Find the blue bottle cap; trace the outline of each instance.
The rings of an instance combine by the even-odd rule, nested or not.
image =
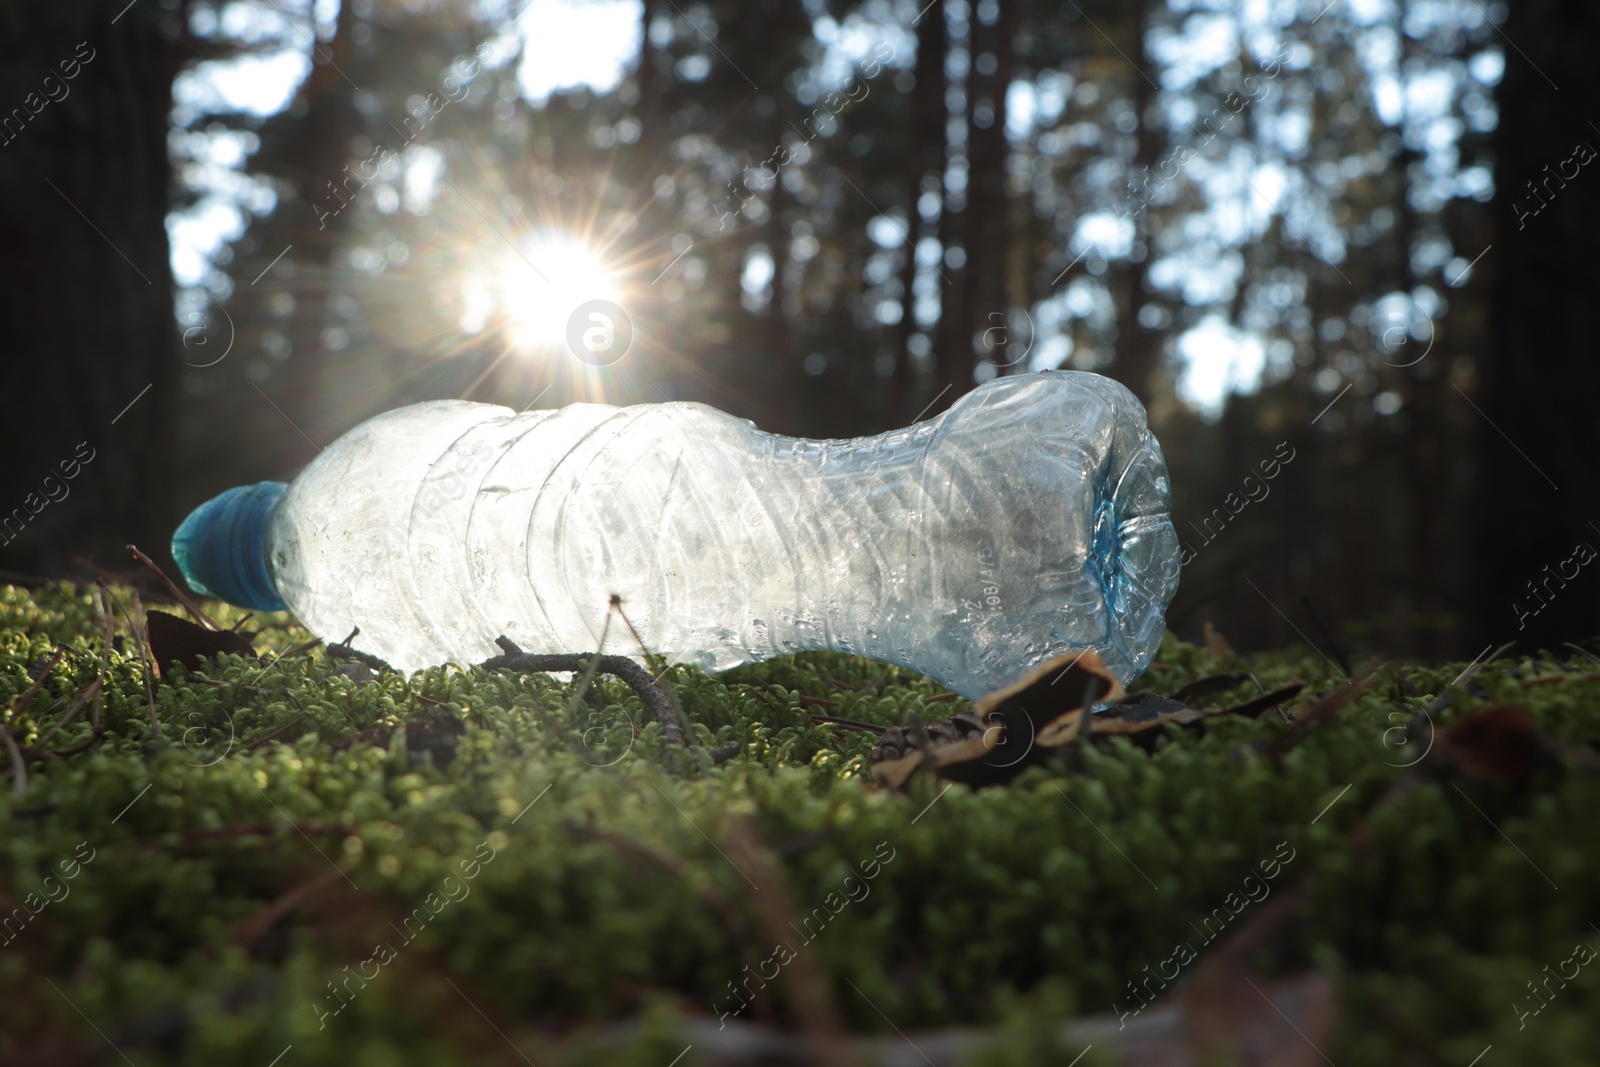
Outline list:
[[[287,610],[269,573],[266,554],[266,526],[273,509],[286,490],[286,482],[265,482],[229,489],[194,509],[173,535],[171,552],[190,588],[197,593],[256,611]]]

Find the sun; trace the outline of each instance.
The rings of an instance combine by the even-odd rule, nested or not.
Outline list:
[[[520,242],[514,252],[507,252],[494,272],[492,284],[496,302],[511,322],[513,343],[528,350],[557,349],[567,344],[569,322],[578,306],[597,299],[619,302],[622,286],[618,273],[604,262],[600,255],[580,241],[565,237],[529,237]]]

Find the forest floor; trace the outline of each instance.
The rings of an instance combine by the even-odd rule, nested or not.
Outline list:
[[[674,666],[661,677],[688,729],[682,749],[623,681],[446,666],[407,677],[330,655],[285,615],[250,619],[255,648],[149,674],[131,590],[43,589],[0,588],[0,693],[6,704],[0,826],[0,1062],[11,1064],[467,1065],[954,1064],[1433,1064],[1482,1067],[1592,1063],[1600,1043],[1600,881],[1600,663],[1579,652],[1469,664],[1335,663],[1309,649],[1246,657],[1167,639],[1153,668],[1133,685],[1209,712],[1134,733],[1080,736],[1059,759],[982,790],[917,774],[902,793],[872,785],[868,757],[881,728],[945,718],[971,706],[915,673],[839,654],[803,654],[716,675]],[[1296,684],[1304,689],[1271,708],[1252,698]],[[223,628],[243,613],[206,603]]]

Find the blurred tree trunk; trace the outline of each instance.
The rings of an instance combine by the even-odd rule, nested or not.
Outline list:
[[[969,174],[967,215],[973,222],[968,233],[964,302],[971,334],[981,334],[983,354],[1000,366],[1013,358],[1008,341],[1007,318],[1006,270],[1009,259],[1010,212],[1007,194],[1007,92],[1013,67],[1013,48],[1020,0],[999,0],[994,23],[972,22],[973,70],[969,76],[968,141]],[[985,74],[986,56],[992,56],[993,69]]]
[[[1034,300],[1033,287],[1036,265],[1035,251],[1037,244],[1033,230],[1035,217],[1032,190],[1026,184],[1020,193],[1009,196],[1006,219],[1008,254],[1005,263],[1005,295],[1007,306],[1027,312],[1029,325],[1026,335],[1019,337],[1008,334],[1007,344],[1018,346],[1005,354],[1001,374],[1020,374],[1029,372],[1031,353],[1036,340],[1037,326],[1031,318]],[[1030,172],[1038,157],[1029,146],[1019,146],[1022,163]]]
[[[1520,50],[1508,50],[1500,95],[1495,212],[1499,234],[1475,270],[1491,272],[1493,288],[1493,340],[1479,385],[1469,397],[1488,419],[1478,419],[1479,478],[1474,512],[1479,521],[1480,643],[1512,638],[1543,646],[1600,635],[1600,561],[1585,563],[1579,544],[1600,552],[1600,419],[1596,415],[1600,368],[1594,353],[1600,334],[1600,261],[1600,210],[1595,163],[1575,172],[1600,149],[1600,136],[1584,117],[1600,114],[1600,69],[1593,58],[1600,45],[1600,8],[1584,0],[1554,0],[1546,3],[1513,3],[1504,33]],[[1480,249],[1461,249],[1462,256],[1473,257]]]
[[[359,214],[342,211],[319,224],[317,206],[336,207],[342,202],[329,186],[338,187],[340,194],[358,196],[372,193],[345,194],[346,165],[352,163],[352,141],[362,128],[362,118],[354,103],[355,86],[350,79],[360,77],[350,45],[356,5],[341,2],[333,36],[312,48],[312,70],[291,105],[290,115],[301,115],[290,155],[299,203],[289,206],[302,220],[290,255],[295,261],[296,311],[286,325],[297,369],[272,398],[301,431],[282,437],[303,464],[314,457],[316,448],[327,445],[367,413],[351,410],[348,368],[341,367],[341,352],[326,345],[328,330],[338,322],[334,307],[336,281],[340,274],[333,254],[347,245],[344,235],[352,229]]]
[[[945,132],[945,59],[948,35],[941,5],[924,11],[916,27],[917,49],[914,72],[915,82],[908,104],[905,202],[907,207],[906,256],[901,266],[902,308],[895,353],[896,363],[890,383],[888,425],[900,427],[915,413],[910,406],[913,379],[909,348],[910,337],[918,330],[915,315],[915,283],[919,270],[917,246],[922,225],[918,207],[925,180],[931,175],[943,182]]]
[[[951,249],[960,247],[963,255],[970,255],[970,209],[972,146],[969,139],[959,145],[946,136],[944,200],[940,214],[938,232],[940,248],[945,257],[939,268],[941,272],[940,310],[935,347],[937,363],[937,393],[929,412],[942,411],[975,385],[972,374],[974,363],[971,322],[972,309],[967,306],[965,278],[970,265],[955,266],[948,255]],[[957,84],[967,99],[967,110],[970,114],[972,40],[970,7],[964,5],[949,12],[929,12],[927,18],[951,16],[957,20],[949,53],[959,47],[968,52],[968,75]],[[957,160],[967,163],[968,182],[964,189],[952,190],[948,178]],[[955,130],[956,113],[947,107],[944,120]]]
[[[1151,334],[1139,323],[1138,314],[1145,300],[1149,253],[1149,207],[1137,212],[1133,219],[1134,231],[1130,257],[1120,266],[1122,293],[1118,303],[1116,355],[1109,369],[1113,377],[1129,388],[1146,406],[1151,402],[1157,350]],[[1151,128],[1148,118],[1157,91],[1145,73],[1145,43],[1150,22],[1151,0],[1142,0],[1136,23],[1137,39],[1129,52],[1141,61],[1134,73],[1132,100],[1137,121],[1136,152],[1132,167],[1134,184],[1139,191],[1126,190],[1123,199],[1131,197],[1136,205],[1143,204],[1148,194],[1149,176],[1157,162],[1157,131]]]
[[[1405,340],[1388,360],[1403,365],[1417,361],[1406,369],[1405,416],[1407,423],[1403,460],[1408,509],[1409,619],[1403,624],[1401,637],[1410,645],[1408,651],[1428,658],[1439,653],[1440,633],[1430,622],[1440,610],[1436,575],[1440,556],[1439,519],[1443,491],[1439,441],[1442,371],[1446,356],[1428,351],[1433,341],[1431,330],[1426,338]],[[1398,292],[1410,294],[1415,283],[1410,262],[1418,231],[1418,215],[1410,200],[1411,174],[1422,164],[1418,153],[1403,142],[1395,167],[1398,178],[1393,285]],[[1413,39],[1404,36],[1406,56],[1416,49]],[[1413,324],[1408,322],[1393,325],[1408,330]]]
[[[119,13],[120,3],[5,5],[0,14],[0,106],[6,109],[0,151],[0,311],[8,344],[0,380],[7,398],[5,463],[0,465],[0,567],[36,573],[61,572],[75,553],[119,569],[127,562],[122,546],[132,541],[161,558],[174,525],[172,479],[174,385],[178,363],[166,218],[169,208],[168,124],[173,79],[186,54],[186,5],[161,10],[150,4]]]
[[[802,367],[805,354],[796,347],[800,315],[791,316],[785,306],[799,307],[802,294],[793,258],[792,209],[796,203],[784,184],[777,149],[794,132],[783,104],[782,84],[798,58],[795,45],[809,33],[809,22],[802,8],[785,0],[768,0],[762,5],[741,6],[740,45],[744,54],[762,58],[760,82],[764,87],[751,122],[757,132],[751,174],[773,179],[767,194],[768,217],[755,230],[756,239],[765,244],[773,263],[769,305],[752,324],[752,334],[743,347],[748,354],[759,354],[749,388],[761,398],[767,417],[755,416],[759,425],[812,435],[843,434],[860,415],[843,409],[860,403],[859,390],[846,390],[850,403],[806,404],[806,386],[835,382],[853,368],[831,366],[824,375],[807,383]],[[847,315],[846,301],[836,301],[834,314]],[[827,428],[816,425],[820,413]]]

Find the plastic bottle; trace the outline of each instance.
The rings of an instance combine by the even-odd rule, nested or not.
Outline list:
[[[919,670],[969,698],[1000,688],[1056,654],[1092,646],[1124,683],[1143,671],[1160,642],[1180,563],[1164,459],[1135,397],[1112,379],[1076,371],[999,377],[961,397],[946,413],[908,428],[852,440],[807,440],[763,433],[749,422],[693,402],[617,407],[589,404],[529,412],[460,401],[418,403],[375,417],[343,435],[288,485],[267,483],[230,490],[195,510],[174,535],[173,554],[195,591],[263,611],[288,606],[312,632],[335,641],[359,625],[358,645],[404,670],[490,658],[501,633],[529,652],[595,652],[614,593],[650,650],[712,671],[802,650],[835,649]]]

